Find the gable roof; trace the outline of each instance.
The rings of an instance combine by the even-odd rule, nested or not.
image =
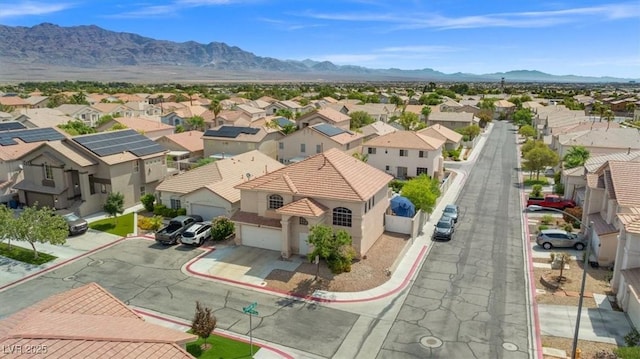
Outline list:
[[[155,140],[159,142],[163,139],[172,142],[188,151],[193,152],[201,151],[204,149],[204,145],[202,139],[204,132],[194,130],[178,133],[174,133],[170,135],[165,135]]]
[[[350,121],[351,117],[343,113],[330,107],[325,107],[318,110],[310,112],[298,118],[298,121],[303,121],[308,119],[312,119],[317,117],[321,117],[329,123],[333,124],[342,122],[346,121]]]
[[[420,134],[427,135],[427,136],[442,139],[455,143],[462,141],[463,136],[459,133],[439,124],[435,124],[417,132]]]
[[[135,130],[139,132],[149,133],[153,133],[155,131],[171,130],[175,128],[170,125],[165,124],[159,121],[155,121],[147,118],[141,117],[117,117],[112,120],[131,129]]]
[[[277,213],[282,214],[294,216],[309,217],[318,217],[325,213],[328,209],[327,207],[314,200],[311,198],[302,198],[302,199],[289,203],[275,210]]]
[[[471,123],[475,123],[479,122],[479,118],[476,117],[473,113],[469,112],[445,112],[435,111],[430,114],[428,118],[428,122],[440,121],[453,122]]]
[[[62,358],[74,356],[83,357],[100,357],[114,355],[120,358],[138,358],[142,355],[152,357],[193,358],[178,345],[195,340],[197,336],[146,322],[123,303],[96,283],[91,283],[50,297],[16,313],[0,321],[0,342],[5,348],[13,345],[32,346],[43,345],[47,347],[47,358]]]
[[[264,126],[252,127],[245,127],[224,125],[216,128],[206,130],[202,138],[208,140],[216,140],[223,139],[226,141],[251,142],[261,142],[270,132],[278,131],[277,129],[269,130],[265,129]]]
[[[368,125],[364,126],[359,129],[362,133],[362,134],[366,136],[375,135],[379,136],[398,131],[398,129],[382,121],[378,120]]]
[[[72,137],[73,141],[86,150],[92,153],[103,161],[108,164],[112,164],[135,160],[141,158],[156,157],[167,152],[164,148],[157,143],[131,129],[124,130],[112,131]]]
[[[640,150],[633,151],[628,151],[612,153],[589,157],[585,162],[584,166],[588,172],[595,172],[599,168],[605,163],[611,160],[616,161],[640,161]]]
[[[444,139],[432,137],[425,134],[421,134],[414,131],[404,130],[390,133],[377,137],[365,142],[364,146],[373,147],[379,147],[405,149],[428,150],[436,150],[444,145],[445,141]]]
[[[290,194],[313,198],[324,198],[351,201],[364,201],[369,199],[382,188],[387,186],[393,177],[337,149],[330,149],[322,153],[312,156],[301,161],[241,184],[235,187],[242,190],[254,190]]]
[[[20,115],[16,118],[20,120],[23,116],[31,123],[37,127],[55,127],[61,124],[65,124],[71,121],[77,121],[77,119],[67,115],[61,111],[57,109],[47,108],[38,108],[34,109],[20,109]]]
[[[183,194],[187,194],[200,189],[206,188],[232,203],[236,202],[240,200],[240,190],[235,188],[236,185],[247,181],[247,173],[249,178],[254,178],[284,167],[284,165],[257,150],[253,150],[235,156],[231,158],[225,158],[172,177],[167,178],[161,184],[157,186],[156,191],[163,191]]]
[[[584,146],[593,153],[598,153],[593,149],[602,148],[612,148],[637,150],[640,149],[640,131],[632,128],[603,128],[596,129],[562,135],[558,135],[558,142],[565,146]]]
[[[624,226],[626,231],[629,232],[636,233],[640,234],[640,206],[637,207],[632,207],[628,209],[632,212],[630,213],[620,213],[617,215],[620,221]]]
[[[638,180],[640,177],[640,162],[608,161],[609,171],[605,171],[605,180],[609,183],[610,182],[613,196],[621,206],[640,206],[640,181]]]
[[[0,103],[1,105],[10,106],[30,106],[30,103],[18,96],[0,96]]]
[[[337,143],[342,144],[346,144],[354,141],[364,137],[363,133],[357,133],[347,130],[333,126],[327,123],[319,123],[312,126],[306,127],[309,129],[321,134],[323,136],[328,138]]]

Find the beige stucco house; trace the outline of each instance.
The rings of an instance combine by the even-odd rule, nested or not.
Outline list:
[[[21,202],[31,206],[35,203],[57,209],[73,209],[81,215],[86,215],[101,211],[109,193],[118,192],[123,194],[125,208],[135,205],[143,194],[154,192],[157,185],[167,174],[165,155],[167,151],[156,143],[132,130],[122,130],[74,137],[58,141],[46,142],[24,155],[21,159],[23,163],[24,179],[15,185]]]
[[[153,140],[163,136],[172,135],[175,131],[175,127],[166,124],[158,121],[143,117],[117,117],[103,124],[97,128],[98,132],[108,131],[112,128],[117,125],[132,129],[145,136]]]
[[[384,214],[389,205],[389,193],[388,184],[393,177],[337,149],[330,149],[319,154],[243,183],[235,187],[241,191],[241,208],[231,217],[236,226],[236,239],[239,244],[279,251],[285,259],[293,254],[305,255],[310,251],[307,239],[311,225],[322,224],[347,231],[352,237],[352,244],[359,255],[364,255],[384,232]]]
[[[640,325],[640,298],[638,294],[640,291],[640,206],[634,206],[629,208],[624,212],[617,214],[617,219],[620,223],[620,231],[618,235],[616,256],[613,276],[611,282],[611,286],[616,295],[616,302],[627,314],[634,327],[638,328]]]
[[[397,178],[403,179],[415,177],[423,173],[433,178],[441,178],[443,171],[443,161],[442,151],[445,143],[444,139],[429,136],[412,131],[398,131],[377,137],[364,143],[362,147],[362,153],[367,155],[367,163],[376,168]]]
[[[363,134],[354,132],[340,128],[324,123],[321,123],[306,127],[290,134],[282,138],[278,141],[278,155],[277,159],[281,162],[287,164],[293,162],[298,162],[307,157],[320,153],[329,149],[334,148],[350,154],[358,150],[358,146],[362,144],[364,138]]]
[[[202,138],[204,146],[204,157],[210,157],[223,158],[254,150],[258,150],[275,159],[277,156],[277,143],[284,135],[279,130],[265,126],[248,127],[230,126],[223,125],[212,129],[206,130]]]
[[[347,115],[339,111],[329,107],[325,107],[305,114],[297,119],[298,128],[303,128],[321,123],[326,123],[333,126],[347,130],[350,130],[350,116]]]
[[[427,120],[427,126],[432,126],[438,124],[453,130],[469,126],[474,124],[478,125],[481,120],[472,113],[462,112],[432,112],[429,116]]]
[[[448,150],[457,149],[461,144],[463,137],[460,133],[454,131],[440,124],[436,124],[423,129],[416,132],[433,138],[437,138],[445,141],[444,149]]]
[[[253,150],[229,158],[218,160],[214,162],[174,176],[166,178],[156,189],[156,195],[158,202],[172,209],[185,208],[188,214],[194,214],[201,215],[207,221],[219,216],[225,216],[229,217],[240,208],[240,190],[234,186],[284,167],[284,165],[259,151]]]
[[[87,105],[67,104],[63,104],[55,108],[64,114],[71,117],[84,122],[87,126],[94,127],[101,116],[100,112],[92,107]]]
[[[640,131],[632,128],[595,128],[588,130],[556,135],[553,136],[552,147],[559,155],[561,159],[572,146],[583,146],[589,151],[592,156],[619,152],[624,151],[640,150]]]

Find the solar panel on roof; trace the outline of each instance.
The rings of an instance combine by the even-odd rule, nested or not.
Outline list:
[[[92,135],[77,137],[73,138],[74,141],[101,157],[123,152],[130,152],[137,156],[145,156],[150,154],[164,152],[164,148],[150,139],[140,134],[133,130],[108,132]]]
[[[294,124],[294,122],[293,122],[288,119],[283,117],[280,117],[275,119],[276,123],[281,127]]]
[[[8,145],[14,145],[18,143],[12,139],[19,139],[24,142],[29,143],[35,142],[46,141],[61,140],[65,138],[61,133],[52,128],[37,128],[35,129],[26,129],[2,132],[0,132],[0,141],[2,141]]]
[[[18,143],[13,140],[8,138],[0,138],[0,145],[2,146],[6,146],[15,145]]]
[[[9,121],[11,122],[4,122],[0,123],[0,131],[15,130],[22,129],[26,129],[26,128],[22,123],[14,121]]]
[[[332,137],[347,131],[343,129],[327,124],[320,124],[313,127],[313,128],[326,135],[330,137]]]
[[[204,135],[205,136],[217,137],[234,138],[241,134],[248,134],[253,135],[259,132],[258,128],[245,127],[227,126],[223,126],[215,131],[211,129],[206,131]]]

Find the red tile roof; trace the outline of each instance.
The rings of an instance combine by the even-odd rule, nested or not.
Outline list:
[[[318,217],[325,213],[328,209],[327,207],[310,198],[302,198],[302,199],[289,203],[275,210],[277,213],[282,214],[295,216],[310,217]]]

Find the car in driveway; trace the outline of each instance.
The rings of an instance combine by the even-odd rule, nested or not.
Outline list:
[[[181,234],[180,241],[182,244],[186,244],[198,246],[202,245],[205,241],[211,238],[211,222],[196,222],[191,225]]]
[[[587,243],[586,239],[583,236],[558,229],[546,229],[539,232],[536,239],[536,243],[543,248],[548,250],[555,247],[560,248],[574,248],[578,250],[582,250],[586,247]]]
[[[454,223],[457,223],[459,215],[459,208],[457,205],[453,204],[447,204],[444,209],[443,212],[443,216],[445,216],[449,217],[453,219]]]
[[[69,211],[58,211],[57,214],[59,215],[67,222],[69,230],[69,235],[77,235],[86,233],[88,229],[88,222],[84,219],[80,217],[73,212]]]
[[[447,241],[452,239],[455,228],[454,222],[452,218],[447,216],[442,216],[435,225],[435,226],[432,238],[434,240],[445,240]]]

